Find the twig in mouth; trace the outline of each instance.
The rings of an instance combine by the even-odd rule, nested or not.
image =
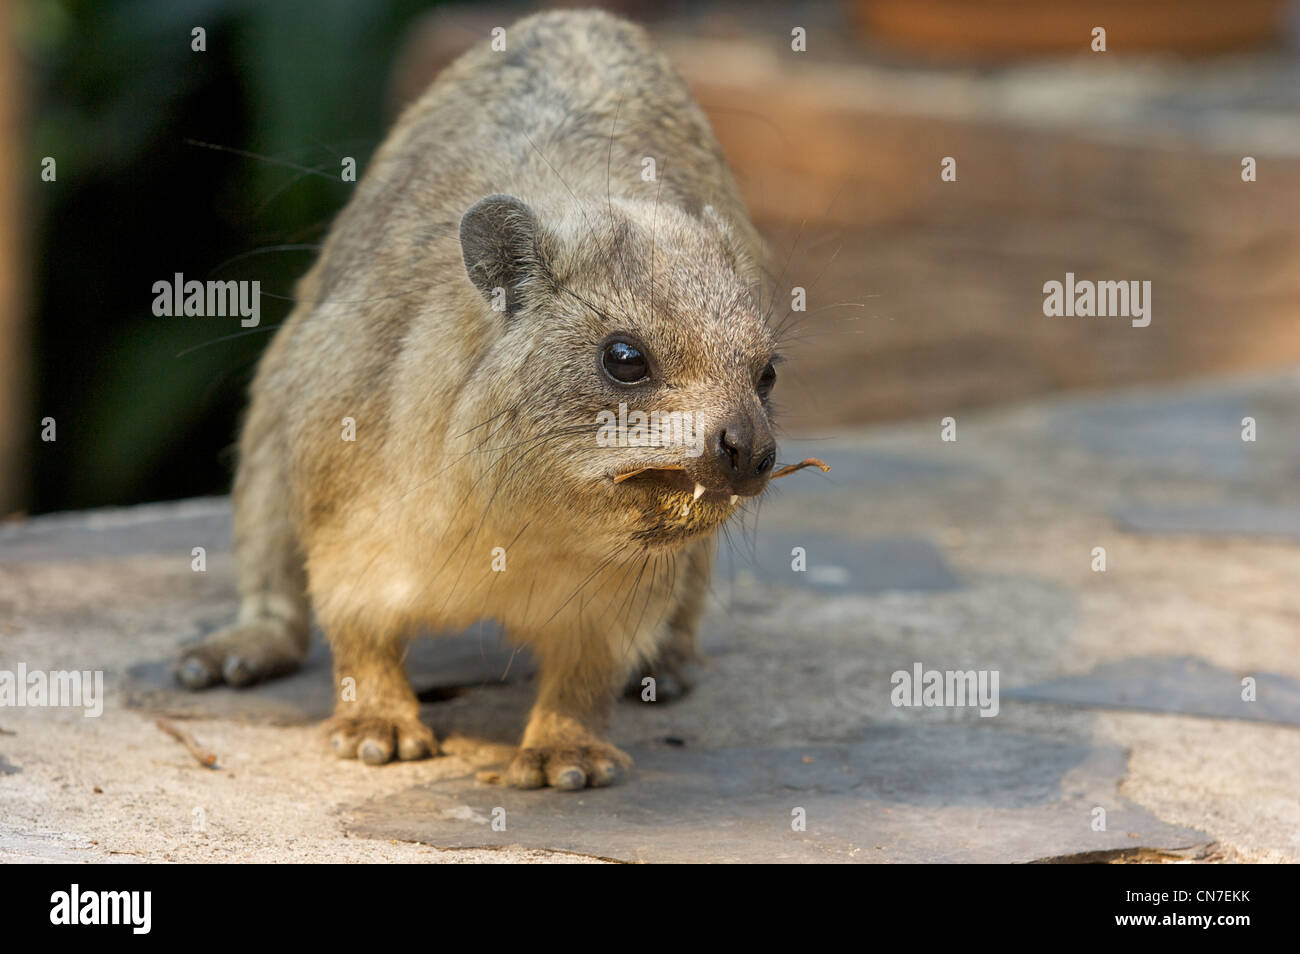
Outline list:
[[[616,475],[612,478],[615,484],[621,483],[644,472],[656,470],[665,471],[685,471],[684,467],[680,465],[670,465],[649,466],[643,467],[624,473]]]
[[[790,474],[807,467],[817,467],[824,473],[830,471],[830,466],[819,459],[815,458],[807,458],[797,464],[788,465],[779,469],[771,475],[771,479],[776,479]]]
[[[807,467],[817,467],[824,473],[830,471],[830,466],[818,458],[807,458],[797,464],[788,465],[779,469],[771,475],[771,480],[783,477]],[[613,483],[618,484],[638,475],[650,471],[685,471],[684,467],[680,465],[660,465],[643,467],[613,476]]]
[[[157,719],[156,724],[158,728],[185,746],[188,752],[205,768],[214,769],[218,768],[216,755],[200,746],[192,736],[163,719]]]

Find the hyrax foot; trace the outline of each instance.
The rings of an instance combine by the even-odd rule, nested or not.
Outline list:
[[[438,753],[438,744],[433,732],[415,716],[405,717],[360,713],[356,715],[337,715],[328,722],[326,727],[334,753],[341,758],[358,758],[368,765],[383,765],[395,757],[404,761],[425,759]]]
[[[291,673],[300,667],[304,656],[305,634],[296,632],[289,624],[274,618],[230,626],[211,634],[201,642],[183,649],[174,670],[177,680],[192,691],[220,683],[241,687]]]
[[[633,760],[614,745],[596,743],[521,748],[507,770],[504,779],[506,785],[523,789],[537,789],[548,785],[558,790],[578,790],[587,787],[604,787],[619,781],[633,765]]]

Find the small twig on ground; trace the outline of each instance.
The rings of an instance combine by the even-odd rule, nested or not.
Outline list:
[[[206,768],[213,769],[218,768],[216,755],[200,746],[190,734],[176,727],[169,722],[161,718],[156,720],[157,727],[182,744],[197,761]]]

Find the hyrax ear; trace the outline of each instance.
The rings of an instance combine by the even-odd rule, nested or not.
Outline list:
[[[468,275],[494,309],[510,317],[521,307],[525,283],[542,271],[537,218],[529,206],[513,195],[495,194],[484,197],[467,210],[461,219],[459,231],[463,258]]]

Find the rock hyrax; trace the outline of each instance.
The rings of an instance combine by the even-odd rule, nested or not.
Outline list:
[[[337,685],[355,685],[355,701],[340,701],[328,728],[336,754],[374,764],[437,753],[402,665],[406,641],[419,632],[457,631],[484,617],[498,619],[511,639],[529,647],[540,665],[538,696],[505,781],[513,786],[573,789],[612,783],[632,764],[602,733],[613,699],[636,666],[691,654],[720,526],[769,483],[775,457],[769,397],[774,381],[775,342],[760,306],[757,237],[707,121],[681,79],[640,28],[601,12],[553,12],[525,19],[506,31],[504,51],[485,42],[448,67],[398,121],[334,225],[317,262],[297,286],[296,307],[270,344],[253,382],[233,493],[240,606],[237,622],[182,652],[177,672],[185,686],[246,685],[293,671],[305,658],[312,609],[331,644]],[[642,416],[677,428],[636,427]]]

